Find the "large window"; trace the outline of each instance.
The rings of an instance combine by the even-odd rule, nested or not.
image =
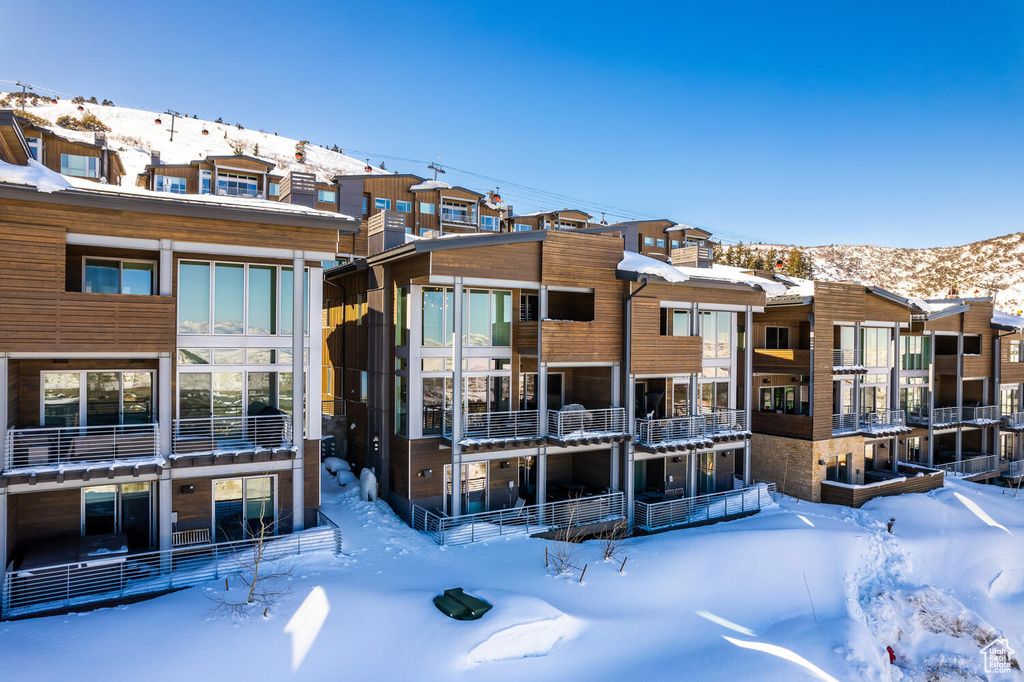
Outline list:
[[[154,376],[152,371],[103,370],[97,371],[44,372],[42,376],[41,417],[43,426],[89,426],[151,423],[154,418]]]
[[[662,308],[660,313],[661,317],[660,324],[660,331],[661,335],[676,336],[690,336],[690,311],[686,310]]]
[[[219,195],[256,197],[259,193],[258,186],[258,180],[256,177],[233,173],[229,173],[219,172],[217,176],[217,191]]]
[[[826,476],[826,480],[836,482],[849,483],[849,475],[848,456],[844,453],[843,455],[833,456],[827,460]]]
[[[385,210],[390,210],[391,206],[391,200],[386,198],[378,198],[380,197],[374,199],[374,205],[376,209]]]
[[[422,215],[434,215],[436,212],[436,206],[434,203],[426,202],[419,202],[419,210]]]
[[[61,154],[61,173],[67,175],[91,178],[99,178],[99,159],[96,157],[76,155]]]
[[[290,414],[293,402],[291,372],[280,372],[276,368],[256,369],[239,367],[232,371],[204,372],[183,371],[178,373],[178,416],[182,419],[207,419],[211,417],[230,417],[253,416],[271,413],[267,408],[274,408]]]
[[[766,349],[790,349],[790,329],[787,327],[766,327]]]
[[[407,287],[396,287],[394,297],[394,315],[395,337],[395,345],[400,347],[408,345],[409,319],[409,299]]]
[[[1024,342],[1020,341],[1011,341],[1009,344],[1009,362],[1017,363],[1022,361],[1023,354],[1021,353],[1021,349]]]
[[[506,347],[511,345],[511,322],[512,308],[510,291],[468,289],[463,292],[463,342],[464,346]],[[454,329],[454,294],[451,288],[424,287],[422,293],[422,345],[427,348],[451,346]]]
[[[880,374],[875,375],[866,375],[862,381],[861,392],[861,413],[867,413],[882,412],[888,410],[888,375]]]
[[[178,333],[182,335],[290,335],[292,327],[292,268],[273,265],[250,265],[239,263],[216,263],[189,261],[180,261],[178,277]],[[304,279],[304,299],[308,300],[308,270]],[[308,306],[303,306],[305,329],[308,333]]]
[[[700,413],[710,413],[730,408],[730,390],[729,369],[725,367],[704,367],[700,381]]]
[[[905,335],[900,337],[900,347],[901,369],[907,371],[912,371],[927,370],[930,363],[930,338],[925,336],[907,336]]]
[[[921,417],[927,414],[929,401],[929,390],[926,377],[900,377],[900,409],[905,411],[908,417]]]
[[[765,412],[774,412],[780,414],[798,414],[796,398],[796,386],[776,386],[774,387],[762,387],[760,390],[760,411]]]
[[[889,367],[889,342],[890,334],[888,328],[876,328],[864,327],[862,331],[862,344],[863,366],[871,368]]]
[[[37,137],[27,137],[26,140],[31,158],[37,161],[41,161],[41,139]]]
[[[532,230],[532,226],[528,224],[519,223],[515,223],[513,227],[513,232],[527,232]]]
[[[218,542],[233,541],[264,535],[274,535],[276,531],[276,508],[275,497],[276,477],[272,476],[227,479],[214,481],[213,503],[214,507],[214,523],[215,537]]]
[[[200,194],[212,194],[212,172],[209,170],[202,169],[199,171],[200,187]]]
[[[1015,384],[1010,386],[1004,386],[1000,388],[1000,400],[1001,414],[1005,416],[1012,415],[1020,411],[1019,391]]]
[[[186,179],[182,177],[177,177],[162,175],[156,175],[155,190],[159,192],[163,192],[179,194],[186,194]]]
[[[700,314],[701,320],[701,334],[703,341],[703,358],[711,358],[726,359],[731,357],[731,338],[732,314],[728,312],[703,312]]]
[[[412,202],[410,201],[396,200],[396,210],[400,212],[407,213],[412,213]]]
[[[334,204],[336,201],[336,192],[332,190],[317,190],[317,201],[323,203],[329,203]]]
[[[88,258],[84,258],[83,276],[83,292],[88,293],[153,295],[155,262],[116,259]]]
[[[488,231],[498,231],[499,227],[499,218],[496,216],[481,216],[481,229]]]
[[[118,485],[114,484],[88,487],[82,489],[82,535],[87,536],[123,533],[126,537],[126,543],[129,550],[148,550],[153,544],[153,526],[152,519],[153,511],[151,482],[133,482]]]

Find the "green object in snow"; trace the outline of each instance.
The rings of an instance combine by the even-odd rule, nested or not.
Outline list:
[[[444,614],[454,619],[466,621],[479,619],[493,606],[485,601],[464,593],[463,588],[453,588],[447,590],[441,595],[434,597],[433,601],[436,607]]]

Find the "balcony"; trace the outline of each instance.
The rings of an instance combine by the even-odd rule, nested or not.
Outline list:
[[[1016,479],[1024,477],[1024,460],[1016,460],[1009,462],[1008,468],[1006,476],[1011,479]]]
[[[441,219],[442,223],[452,224],[472,227],[476,227],[477,223],[476,215],[474,212],[443,208],[441,211]]]
[[[497,445],[513,445],[522,447],[540,441],[540,424],[539,411],[534,410],[476,413],[463,413],[462,435],[460,443],[465,451],[473,451]],[[449,410],[445,415],[444,436],[451,440],[453,433],[452,415]]]
[[[880,481],[859,485],[833,481],[821,481],[821,502],[858,508],[872,498],[910,493],[920,493],[943,487],[944,473],[936,468],[931,468],[900,462],[899,473]]]
[[[638,499],[634,502],[635,524],[639,530],[649,532],[751,514],[774,502],[776,495],[776,487],[774,483],[758,483],[747,488],[693,497],[652,501]]]
[[[701,415],[706,421],[707,425],[707,433],[714,438],[723,436],[734,433],[746,433],[748,430],[746,415],[745,411],[741,409],[723,409]]]
[[[906,413],[902,410],[890,410],[886,411],[872,412],[857,414],[852,412],[833,415],[833,435],[860,433],[872,435],[886,435],[908,431]]]
[[[193,456],[197,455],[251,453],[266,451],[293,450],[291,416],[286,414],[199,418],[174,420],[172,454],[178,456]]]
[[[1024,412],[1016,412],[1002,416],[1002,421],[1005,428],[1013,430],[1019,430],[1024,429]]]
[[[15,473],[44,468],[62,468],[68,466],[85,469],[89,466],[74,467],[74,465],[129,463],[136,464],[141,460],[155,461],[159,459],[159,429],[156,423],[126,425],[13,429],[8,431],[6,437],[6,452],[3,473]]]
[[[866,371],[862,363],[862,355],[857,349],[833,349],[833,373],[857,373]]]
[[[945,472],[949,475],[958,478],[970,478],[991,473],[998,473],[1000,469],[998,455],[979,455],[981,456],[966,457],[958,461],[936,464],[934,468]]]
[[[613,441],[628,439],[625,408],[615,407],[602,409],[565,409],[548,411],[548,437],[564,444],[580,444],[609,443]]]
[[[966,406],[962,408],[962,423],[967,423],[981,425],[990,425],[999,423],[1000,419],[999,406]]]
[[[910,410],[907,415],[907,421],[911,423],[926,425],[930,424],[934,427],[947,427],[959,424],[962,420],[962,413],[961,408],[955,407],[943,407],[935,408],[930,414],[928,408],[923,407]]]
[[[767,349],[755,348],[753,352],[753,368],[755,372],[768,373],[795,374],[809,375],[810,365],[810,351],[798,349]]]
[[[673,450],[697,443],[710,442],[707,433],[707,421],[703,415],[661,419],[636,419],[636,437],[638,445],[656,451]]]

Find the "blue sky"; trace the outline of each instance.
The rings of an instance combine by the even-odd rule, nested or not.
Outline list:
[[[599,205],[631,217],[664,216],[705,227],[726,238],[807,244],[864,242],[901,246],[950,245],[1024,229],[1024,2],[721,2],[646,4],[473,3],[451,2],[219,3],[18,3],[21,31],[8,27],[0,44],[0,78],[157,110],[173,108],[340,147],[394,170],[427,174],[424,163],[433,159],[476,175],[451,172],[444,178],[482,190],[504,184],[502,194],[519,212],[577,204],[600,216]],[[513,184],[547,192],[541,196]]]

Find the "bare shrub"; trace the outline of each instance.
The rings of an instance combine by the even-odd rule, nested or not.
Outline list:
[[[604,560],[608,561],[616,558],[620,551],[622,542],[625,538],[627,534],[627,525],[625,521],[621,520],[615,523],[610,527],[605,529],[598,537]]]

